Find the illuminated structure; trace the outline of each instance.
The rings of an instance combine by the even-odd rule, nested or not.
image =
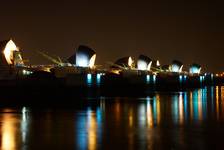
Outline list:
[[[2,52],[0,57],[1,61],[1,67],[2,65],[6,65],[23,66],[24,64],[24,62],[23,62],[21,54],[18,48],[12,40],[4,40],[6,41],[1,41],[0,44],[0,49]]]
[[[171,70],[170,65],[164,65],[161,67],[163,71],[168,72]]]
[[[182,72],[183,65],[180,61],[174,60],[171,65],[171,71],[174,72]]]
[[[94,68],[96,58],[96,54],[95,51],[88,47],[83,45],[80,45],[76,51],[75,55],[72,56],[68,59],[69,63],[74,64],[79,67],[85,67]]]
[[[156,66],[159,67],[160,67],[160,63],[158,59],[156,62]]]
[[[125,68],[134,68],[134,62],[132,58],[130,57],[123,57],[119,59],[115,62],[115,64]]]
[[[145,70],[150,71],[152,63],[152,61],[149,57],[142,55],[140,55],[138,59],[137,66],[138,70]]]
[[[201,66],[197,64],[192,64],[190,67],[189,72],[192,74],[200,74],[201,70]]]

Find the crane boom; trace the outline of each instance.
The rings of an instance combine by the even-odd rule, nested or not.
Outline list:
[[[37,51],[39,54],[51,61],[56,64],[61,65],[62,63],[60,59],[58,62],[58,60],[50,56],[43,52],[39,51]]]

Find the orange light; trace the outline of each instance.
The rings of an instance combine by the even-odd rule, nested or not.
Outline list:
[[[128,66],[131,67],[132,67],[133,61],[131,57],[129,57],[128,62]]]
[[[8,64],[12,64],[13,62],[12,63],[13,55],[13,51],[18,51],[18,49],[15,44],[11,39],[6,45],[6,46],[3,52],[5,56],[6,60]]]
[[[93,69],[95,65],[96,55],[95,53],[91,58],[89,63],[89,67],[92,69]]]

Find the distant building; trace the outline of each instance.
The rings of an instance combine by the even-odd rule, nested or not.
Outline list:
[[[125,68],[134,68],[135,66],[134,62],[132,58],[133,57],[123,57],[119,59],[115,62],[115,65],[118,65]]]
[[[3,64],[3,66],[8,65],[20,66],[24,66],[24,64],[21,54],[19,50],[15,44],[12,40],[5,40],[0,42],[0,48],[1,52],[0,57],[0,63],[1,67]]]
[[[137,69],[140,70],[145,70],[150,71],[152,63],[152,60],[148,57],[144,55],[140,55],[137,62]]]
[[[79,67],[88,67],[93,68],[95,64],[96,54],[96,52],[90,48],[86,46],[82,45],[80,45],[76,51],[76,53],[68,59],[68,62],[72,64],[74,64]]]
[[[166,72],[170,72],[171,68],[170,65],[163,65],[161,68],[162,70]]]
[[[201,66],[197,64],[196,65],[195,63],[191,65],[189,69],[189,72],[192,74],[200,74],[201,70]]]
[[[182,72],[183,66],[183,65],[180,61],[176,60],[174,60],[171,65],[171,71],[174,72]]]

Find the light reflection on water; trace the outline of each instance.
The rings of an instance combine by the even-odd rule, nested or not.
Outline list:
[[[4,108],[0,109],[0,125],[1,149],[6,150],[21,149],[25,150],[30,149],[35,149],[35,143],[39,149],[41,144],[44,146],[40,148],[54,148],[63,147],[63,144],[67,144],[69,148],[94,150],[97,149],[112,149],[118,146],[122,149],[161,149],[166,148],[170,149],[189,148],[209,148],[209,142],[213,143],[214,141],[210,140],[210,136],[214,136],[214,132],[219,137],[224,137],[224,87],[208,87],[201,89],[197,89],[185,92],[167,93],[157,93],[153,96],[144,98],[109,98],[103,97],[97,100],[99,102],[95,105],[89,105],[85,106],[80,109],[63,109],[55,114],[54,111],[45,111],[39,110],[35,113],[32,112],[32,108],[22,107],[21,109],[15,108],[6,109]],[[44,133],[37,134],[33,134],[40,131]],[[37,114],[42,111],[41,115]]]

